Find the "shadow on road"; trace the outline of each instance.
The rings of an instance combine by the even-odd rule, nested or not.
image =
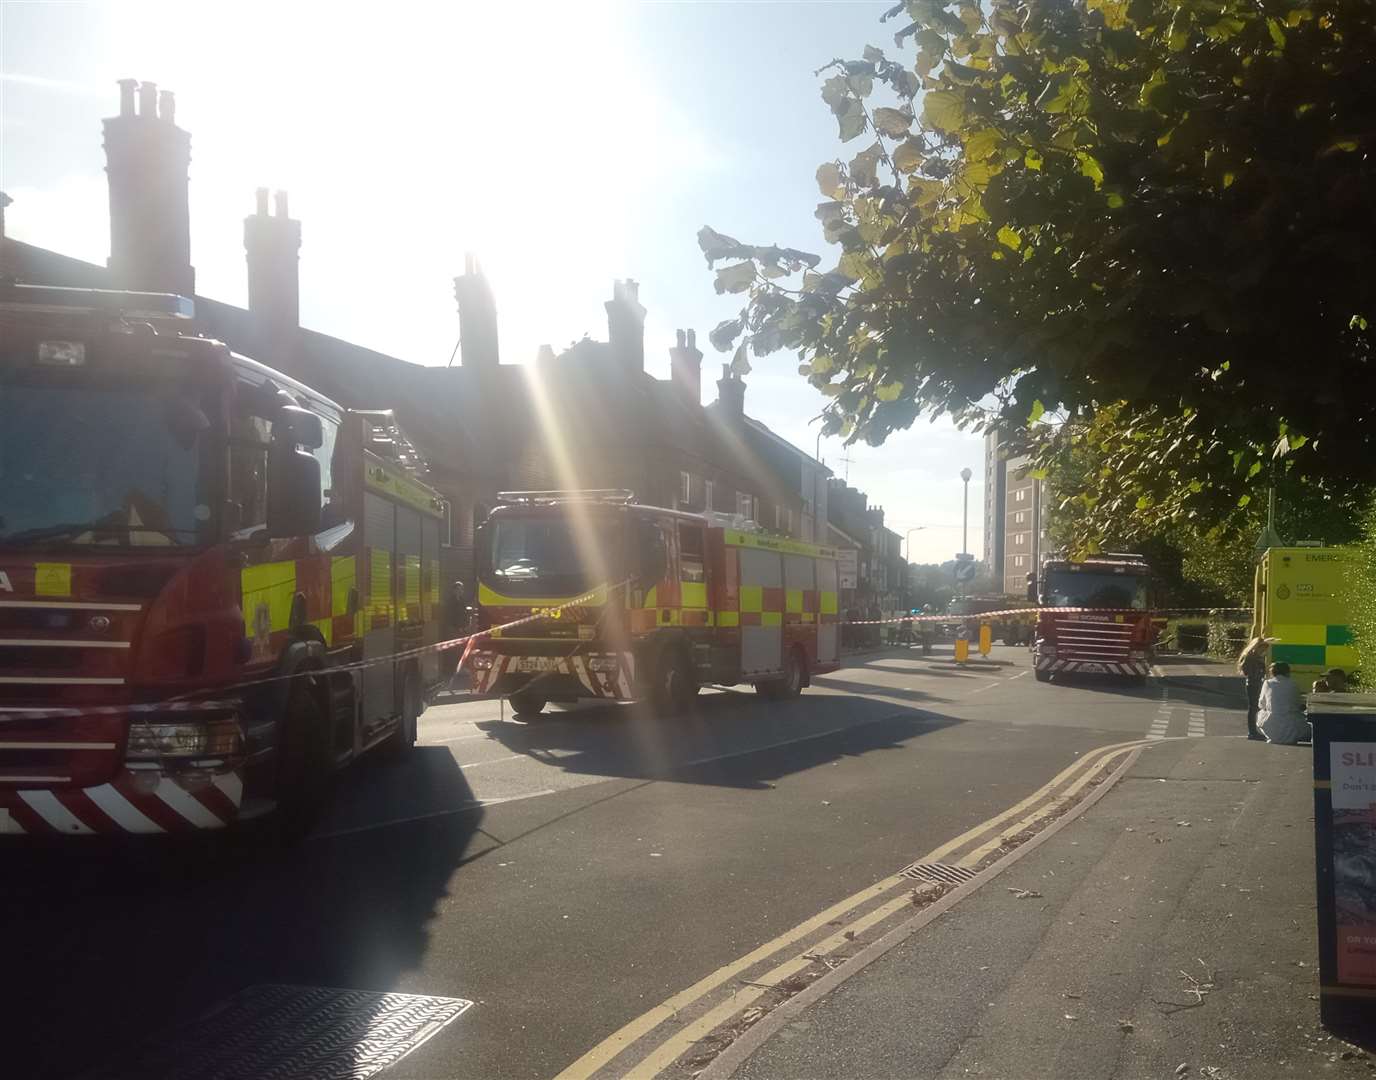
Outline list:
[[[753,701],[753,695],[729,692],[703,696],[688,715],[662,719],[641,706],[598,706],[549,715],[533,723],[480,721],[476,726],[511,750],[570,773],[632,779],[670,779],[674,781],[759,789],[783,775],[803,771],[837,758],[893,747],[913,738],[960,722],[955,719],[881,700],[857,697],[846,702],[846,727],[837,729],[836,696],[807,694],[787,704]],[[895,691],[900,695],[927,698],[915,691]],[[889,688],[864,688],[869,692],[890,693]]]
[[[5,1010],[8,1029],[24,1036],[7,1040],[6,1073],[18,1077],[67,1077],[94,1068],[98,1076],[162,1075],[142,1071],[129,1048],[161,1039],[245,987],[268,983],[387,991],[426,955],[429,928],[483,816],[478,808],[424,826],[287,845],[270,842],[261,831],[118,843],[71,841],[38,849],[8,843],[1,847],[0,914],[11,931],[4,954],[7,983],[24,991]],[[405,762],[360,768],[341,778],[344,784],[420,783],[460,804],[474,798],[451,753],[441,748],[418,748]]]

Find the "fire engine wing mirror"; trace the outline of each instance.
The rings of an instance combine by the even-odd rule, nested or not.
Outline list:
[[[318,415],[306,409],[295,406],[285,406],[278,412],[275,422],[279,424],[285,424],[295,443],[310,450],[319,449],[323,443],[323,426]]]
[[[321,478],[319,462],[308,452],[285,442],[275,442],[269,452],[267,534],[271,537],[285,537],[311,535],[319,531],[321,522]]]

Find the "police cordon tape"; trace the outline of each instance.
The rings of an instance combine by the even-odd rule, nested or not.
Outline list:
[[[600,587],[559,605],[499,625],[454,638],[364,660],[270,676],[180,694],[160,701],[88,706],[38,708],[0,708],[0,723],[81,716],[175,712],[208,712],[238,708],[238,701],[200,700],[200,695],[222,695],[295,679],[334,675],[402,661],[429,653],[466,647],[455,671],[459,670],[472,643],[523,625],[555,618],[565,610],[581,607],[630,583],[625,581],[610,586]],[[1068,606],[1064,607],[1022,607],[970,614],[901,614],[877,619],[851,620],[830,624],[839,627],[926,623],[956,623],[983,622],[1012,616],[1030,620],[1043,614],[1092,614],[1105,617],[1148,614],[1154,619],[1185,617],[1193,615],[1214,616],[1252,613],[1252,608],[1186,608],[1142,610]]]

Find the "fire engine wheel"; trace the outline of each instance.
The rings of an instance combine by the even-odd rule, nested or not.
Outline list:
[[[1036,681],[1045,683],[1051,681],[1051,673],[1049,670],[1039,669],[1034,669],[1034,676]]]
[[[317,819],[329,795],[334,770],[329,740],[329,730],[315,677],[299,677],[293,680],[287,703],[279,748],[278,774],[276,794],[279,820],[289,835],[304,835]]]
[[[697,690],[687,656],[679,647],[669,647],[660,653],[655,671],[651,697],[655,712],[662,716],[675,716],[686,710]]]
[[[547,699],[527,692],[519,692],[509,696],[509,700],[515,715],[524,719],[532,719],[539,716],[547,706]]]
[[[802,653],[796,647],[786,655],[784,674],[782,678],[759,683],[755,686],[759,695],[770,700],[786,700],[798,697],[801,693],[804,681],[804,662]]]
[[[413,669],[406,672],[403,678],[400,722],[396,731],[390,736],[387,746],[387,752],[398,757],[405,756],[414,748],[418,735],[418,722],[423,704],[419,674]]]

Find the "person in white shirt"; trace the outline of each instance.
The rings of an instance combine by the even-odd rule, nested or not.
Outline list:
[[[1276,662],[1271,665],[1271,677],[1265,680],[1260,693],[1257,725],[1267,742],[1290,745],[1310,738],[1310,726],[1305,718],[1303,702],[1297,686],[1290,677],[1290,666],[1284,662]]]

